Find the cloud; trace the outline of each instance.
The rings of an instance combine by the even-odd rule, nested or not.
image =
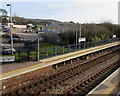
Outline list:
[[[35,18],[45,18],[50,19],[50,18],[58,20],[67,21],[72,21],[70,20],[77,22],[99,22],[103,19],[106,20],[110,20],[114,22],[115,23],[117,23],[117,12],[118,14],[117,7],[118,3],[116,2],[72,2],[74,0],[70,0],[72,1],[70,2],[38,2],[23,2],[17,3],[19,2],[14,3],[13,1],[12,5],[13,3],[13,10],[15,13],[17,12],[18,17],[19,15],[24,17]],[[76,1],[78,0],[75,0]]]
[[[97,22],[101,22],[101,20],[109,20],[117,23],[117,3],[97,3],[93,2],[95,3],[76,3],[71,6],[69,6],[69,8],[62,10],[57,14],[56,14],[53,16],[59,19],[61,19],[65,21],[66,19],[66,21],[69,20],[69,21],[72,20],[76,22],[94,22],[92,21]]]
[[[118,2],[120,0],[33,0],[35,1],[31,0],[0,0],[3,2]]]

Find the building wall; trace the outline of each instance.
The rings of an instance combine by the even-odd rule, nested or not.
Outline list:
[[[61,42],[60,35],[59,37],[60,31],[60,26],[56,24],[50,24],[47,26],[45,26],[43,32],[45,33],[43,37],[45,41],[52,42],[53,43],[60,44]]]
[[[26,25],[13,25],[14,28],[26,28]]]
[[[14,25],[14,23],[12,23],[12,27],[15,28],[26,28],[26,25]],[[11,23],[8,23],[8,27],[10,28]]]
[[[60,26],[56,24],[50,24],[47,26],[45,26],[43,31],[47,33],[51,32],[56,33],[60,33]]]
[[[61,43],[61,39],[59,35],[60,34],[47,33],[45,33],[43,37],[45,41],[51,42],[56,44],[60,44]]]

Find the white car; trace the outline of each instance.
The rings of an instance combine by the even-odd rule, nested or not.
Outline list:
[[[0,47],[2,49],[2,53],[5,54],[11,54],[12,52],[15,53],[16,51],[13,47],[13,50],[9,44],[1,44]]]

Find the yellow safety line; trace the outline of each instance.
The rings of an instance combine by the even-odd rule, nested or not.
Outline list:
[[[103,94],[109,94],[116,88],[115,84],[113,87],[113,85],[103,91]]]
[[[29,68],[37,66],[42,64],[44,63],[40,63],[26,67],[18,69],[11,71],[0,74],[0,76],[7,74],[17,72],[15,71],[19,71],[25,69],[29,69]]]
[[[111,93],[118,85],[119,81],[115,84],[111,83],[112,78],[116,77],[116,80],[118,78],[118,74],[120,73],[116,72],[120,70],[118,68],[115,72],[110,75],[111,76],[107,78],[111,79],[107,82],[110,82],[106,85],[108,85],[108,89],[107,87],[103,92],[103,94],[111,94]],[[116,75],[116,73],[117,73],[117,74]],[[110,83],[110,84],[109,85],[109,83]]]
[[[38,63],[39,64],[31,65],[32,66],[24,67],[24,68],[16,69],[17,70],[9,71],[9,72],[5,72],[6,73],[0,74],[0,76],[6,75],[5,74],[13,73],[17,71],[19,71],[25,69],[31,68],[45,63],[48,63],[52,61],[56,61],[56,60],[59,60],[65,57],[57,58],[53,60],[51,60],[46,62]],[[107,47],[108,45],[114,44],[115,45],[117,43],[118,44],[119,42],[113,42],[113,43],[110,43],[105,45],[102,45],[102,46],[95,46],[100,48],[100,47]],[[76,54],[71,54],[71,55],[69,55],[69,58],[70,56],[75,55],[80,53],[76,53]],[[87,52],[93,50],[93,48],[90,49],[90,50],[84,51]],[[42,60],[39,60],[39,61],[44,61],[45,59]],[[81,53],[81,54],[84,53],[84,52]],[[63,55],[66,55],[66,54],[63,54]],[[95,47],[94,47],[96,49]],[[111,47],[111,46],[110,46]],[[86,49],[85,49],[86,50]],[[80,51],[81,51],[81,50]],[[83,51],[83,50],[82,51]],[[49,58],[48,58],[49,59]]]

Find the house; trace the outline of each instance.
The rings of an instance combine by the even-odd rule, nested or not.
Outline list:
[[[60,33],[60,26],[56,24],[50,23],[52,24],[50,24],[47,26],[45,26],[43,31],[46,33],[52,33],[56,34]]]
[[[44,34],[43,36],[44,40],[50,42],[58,44],[61,43],[61,39],[59,35],[60,33],[60,26],[58,24],[54,24],[52,23],[47,26],[45,26],[43,30]]]
[[[17,25],[13,23],[8,23],[7,24],[7,25],[9,29],[11,24],[12,24],[12,27],[15,28],[26,28],[26,25]]]
[[[54,23],[52,23],[50,24],[46,26],[45,26],[43,31],[44,33],[44,37],[43,37],[45,41],[46,41],[59,44],[62,43],[62,39],[60,35],[62,33],[71,32],[75,32],[75,29],[79,29],[80,26],[76,24],[66,23],[58,23],[60,24]]]
[[[26,28],[26,25],[13,25],[13,28]]]

